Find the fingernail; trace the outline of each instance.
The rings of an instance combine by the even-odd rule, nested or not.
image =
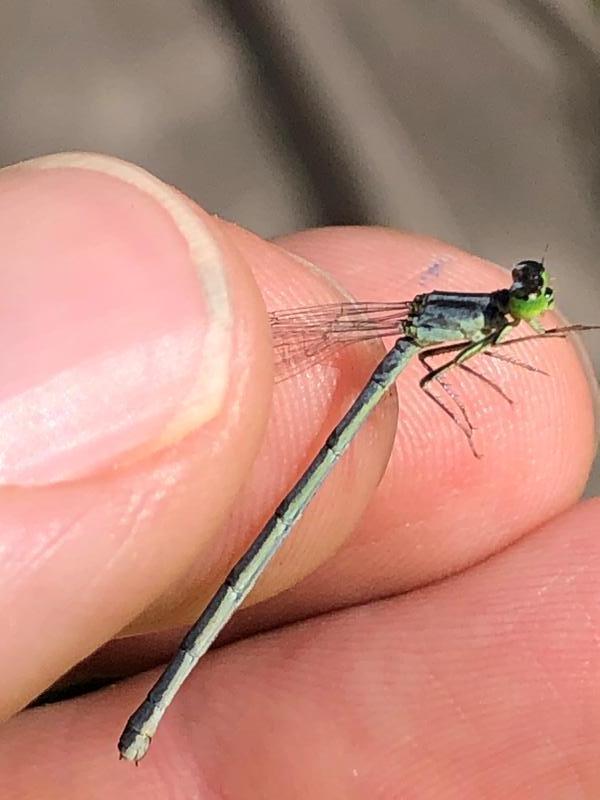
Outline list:
[[[0,171],[0,241],[3,245],[0,283],[0,485],[49,484],[83,477],[110,466],[130,461],[169,446],[215,417],[222,407],[227,386],[231,347],[231,314],[225,268],[221,253],[206,224],[181,195],[138,167],[103,156],[71,153],[44,157]]]

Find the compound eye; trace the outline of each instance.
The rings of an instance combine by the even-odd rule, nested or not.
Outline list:
[[[519,281],[524,284],[527,283],[535,289],[537,284],[541,286],[542,276],[544,269],[542,264],[534,260],[527,259],[519,262],[515,265],[512,271],[512,276],[514,281]]]
[[[514,265],[516,271],[530,270],[536,272],[543,270],[543,266],[541,262],[531,259],[526,259],[518,262]]]

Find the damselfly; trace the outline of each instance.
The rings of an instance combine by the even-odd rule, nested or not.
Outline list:
[[[572,325],[544,330],[538,318],[554,306],[554,295],[543,262],[524,260],[514,265],[510,288],[487,293],[432,292],[419,295],[410,301],[394,303],[359,303],[349,302],[277,312],[270,316],[276,358],[291,375],[308,364],[318,362],[345,345],[371,338],[393,335],[397,338],[341,421],[331,433],[314,459],[277,508],[258,536],[232,569],[198,620],[186,635],[172,660],[140,706],[129,719],[118,744],[121,757],[137,762],[144,756],[161,719],[184,681],[247,596],[326,478],[367,418],[414,356],[419,358],[426,370],[420,386],[462,429],[477,456],[472,439],[473,429],[464,406],[442,377],[451,367],[466,370],[503,393],[501,389],[467,363],[478,354],[504,359],[524,368],[530,366],[500,352],[508,334],[524,321],[534,332],[509,342],[532,338],[565,337],[569,332],[588,330],[599,326]],[[440,385],[455,410],[441,401],[431,390],[434,380]],[[432,356],[449,356],[440,366],[433,367],[430,362]]]

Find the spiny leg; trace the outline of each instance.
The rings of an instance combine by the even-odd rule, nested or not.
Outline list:
[[[492,389],[507,402],[512,405],[514,402],[510,396],[506,394],[502,387],[486,376],[480,373],[473,368],[465,364],[460,364],[459,367],[468,373],[479,378],[483,382]]]
[[[456,345],[448,345],[437,348],[431,348],[419,354],[419,359],[428,372],[434,370],[427,361],[431,357],[462,350],[465,346],[464,341]],[[464,371],[476,377],[496,392],[505,400],[512,405],[513,401],[503,390],[502,388],[491,379],[479,372],[474,368],[463,363],[457,364],[457,366]],[[438,381],[452,398],[460,409],[464,416],[468,425],[473,428],[468,418],[463,405],[459,400],[449,385],[444,382],[437,379]]]
[[[466,411],[464,405],[457,394],[448,383],[437,377],[435,380],[448,395],[458,408],[465,422],[466,429],[460,424],[452,412],[431,392],[426,385],[421,387],[425,392],[429,396],[436,401],[439,406],[446,412],[468,437],[470,437],[474,429]],[[464,343],[461,343],[460,347],[450,346],[423,351],[418,356],[419,360],[429,375],[435,368],[429,363],[428,359],[433,356],[440,355],[441,350],[443,353],[454,352],[464,348]]]
[[[473,427],[469,419],[463,404],[458,399],[454,392],[452,392],[448,384],[440,379],[439,375],[444,369],[454,365],[455,359],[435,369],[425,360],[420,358],[421,362],[429,373],[421,379],[419,385],[422,390],[458,427],[462,431],[466,438],[470,448],[476,458],[481,458],[480,454],[476,451],[473,440]],[[430,384],[434,379],[450,397],[455,403],[459,409],[464,420],[464,422],[455,415],[430,388]],[[459,349],[452,346],[452,352]],[[464,349],[463,343],[460,350]]]
[[[547,376],[549,376],[549,373],[528,363],[511,356],[488,350],[484,353],[485,355],[511,364],[527,370],[533,372]],[[502,343],[502,345],[507,345],[512,343],[512,341]]]
[[[429,373],[420,380],[420,388],[424,391],[458,423],[449,410],[427,389],[427,385],[434,380],[439,380],[439,376],[452,367],[459,366],[479,353],[498,342],[506,331],[508,325],[493,332],[481,340],[462,346],[453,359],[428,372]],[[467,430],[459,424],[466,436],[473,453],[477,458],[482,457],[477,452],[472,441],[472,427]],[[459,349],[452,346],[452,351]],[[439,349],[437,351],[439,355]]]
[[[419,354],[419,359],[423,365],[427,367],[428,360],[430,357],[459,352],[467,346],[464,341],[454,345],[445,345],[428,349]],[[512,399],[503,391],[501,387],[488,377],[479,372],[473,367],[459,362],[456,366],[476,377],[498,393],[508,402],[512,404]],[[521,362],[516,362],[521,366],[537,371],[537,369]],[[511,362],[512,358],[508,356],[499,356],[497,357]],[[493,355],[489,350],[485,350],[484,355]]]
[[[497,351],[497,347],[502,347],[509,346],[516,343],[541,338],[566,338],[566,333],[561,329],[555,329],[545,330],[539,323],[532,322],[528,323],[535,333],[533,335],[518,337],[517,339],[502,341],[512,328],[516,327],[516,323],[509,323],[492,336],[489,343],[494,349],[485,349],[484,354],[489,357],[498,359],[527,370],[548,376],[549,374],[543,370],[525,362],[513,356],[503,354]],[[471,367],[470,371],[476,374],[489,385],[496,390],[512,403],[512,400],[505,395],[498,386],[489,379],[478,373]],[[466,369],[464,365],[461,366]]]
[[[473,442],[473,429],[470,423],[464,424],[431,390],[427,384],[420,384],[420,387],[423,391],[457,426],[464,434],[474,455],[479,459],[480,455],[475,449]]]
[[[535,333],[531,336],[519,337],[517,339],[505,341],[500,341],[517,323],[509,324],[501,330],[495,339],[492,343],[496,348],[510,345],[522,341],[526,341],[530,339],[545,338],[566,338],[566,335],[562,329],[551,329],[547,331],[537,320],[529,321],[529,325]],[[513,356],[503,354],[494,349],[494,351],[486,350],[485,355],[498,359],[527,370],[548,376],[548,373],[541,369],[533,366]]]
[[[491,351],[488,347],[499,347],[510,342],[500,342],[517,324],[510,322],[489,336],[489,340],[485,346],[479,351],[488,356],[497,358],[533,371],[544,372],[533,367],[510,356],[504,356]],[[513,405],[513,400],[505,393],[501,387],[488,377],[481,374],[472,367],[460,362],[459,366],[463,369],[478,377],[491,388],[493,389],[509,403]],[[477,355],[476,351],[473,355]]]
[[[437,347],[428,349],[419,354],[419,359],[428,372],[434,371],[429,363],[429,358],[445,354],[459,352],[465,349],[466,346],[464,342],[451,345],[444,345]],[[502,388],[491,379],[479,372],[474,368],[463,363],[457,363],[456,366],[477,378],[499,394],[505,400],[512,405],[513,401],[503,390]],[[461,411],[468,426],[473,429],[463,404],[452,390],[449,384],[441,381],[438,376],[437,380],[452,398]],[[487,356],[488,351],[484,352]]]

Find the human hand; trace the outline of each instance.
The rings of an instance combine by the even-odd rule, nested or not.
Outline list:
[[[166,715],[147,757],[137,770],[117,759],[116,743],[123,725],[156,677],[156,670],[80,698],[24,711],[0,729],[1,798],[187,797],[270,798],[517,798],[592,797],[598,782],[599,584],[598,501],[577,504],[595,448],[593,408],[587,377],[571,343],[553,340],[520,344],[519,355],[549,373],[550,378],[504,363],[483,364],[514,402],[514,407],[464,374],[451,377],[467,404],[484,458],[474,459],[459,430],[420,393],[415,364],[398,381],[400,423],[394,396],[383,401],[311,506],[227,633],[229,644],[207,654]],[[0,514],[3,718],[11,716],[93,651],[99,651],[71,673],[73,681],[135,673],[165,659],[186,625],[198,614],[234,559],[243,551],[356,394],[380,355],[377,343],[344,350],[339,370],[325,367],[273,387],[268,322],[261,297],[272,309],[338,300],[338,283],[359,299],[406,299],[433,288],[487,291],[509,283],[497,268],[438,242],[380,229],[335,229],[303,232],[271,243],[204,213],[184,197],[133,167],[101,157],[73,155],[42,160],[0,173],[0,224],[3,247],[0,318],[5,346],[0,375]],[[124,631],[137,636],[109,641]]]

